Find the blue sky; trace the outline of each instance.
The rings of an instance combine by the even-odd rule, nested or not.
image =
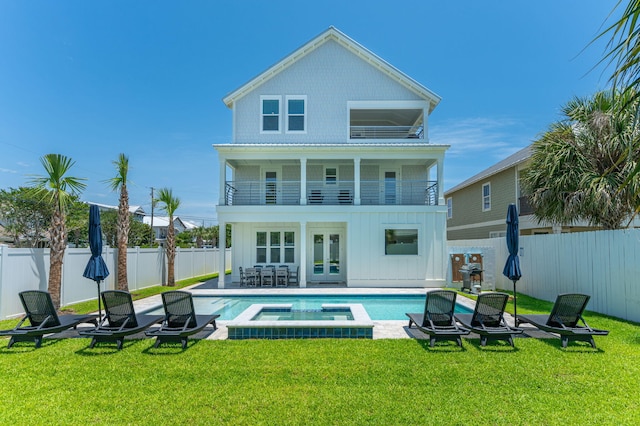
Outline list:
[[[605,51],[604,40],[588,45],[602,29],[617,0],[455,1],[363,1],[325,0],[308,4],[300,1],[41,1],[1,0],[0,5],[0,188],[24,186],[29,175],[45,173],[38,159],[47,153],[61,153],[76,161],[70,175],[88,179],[82,200],[116,205],[119,197],[102,182],[117,174],[112,164],[121,152],[130,157],[130,203],[150,211],[150,188],[170,187],[182,203],[176,214],[207,226],[215,222],[215,205],[218,199],[218,161],[212,145],[231,142],[231,114],[221,99],[332,25],[443,98],[430,118],[430,141],[452,145],[445,159],[445,190],[457,184],[532,142],[548,125],[559,118],[559,108],[574,96],[587,96],[607,87],[608,74],[595,67]]]

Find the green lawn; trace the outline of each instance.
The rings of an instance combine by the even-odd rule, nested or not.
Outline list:
[[[126,341],[123,351],[116,351],[114,346],[100,345],[93,350],[87,349],[89,339],[45,339],[42,349],[35,350],[32,344],[17,343],[11,350],[5,348],[6,340],[0,340],[0,424],[192,424],[315,424],[464,425],[479,424],[518,425],[585,424],[640,425],[640,325],[590,313],[587,318],[591,326],[612,330],[610,336],[597,338],[598,351],[576,342],[563,350],[558,340],[516,339],[516,349],[493,343],[482,349],[476,339],[464,339],[463,351],[448,342],[429,349],[428,342],[409,339],[387,340],[192,341],[184,352],[176,345],[153,350],[151,340]],[[550,304],[519,295],[518,310],[524,312],[544,311]]]

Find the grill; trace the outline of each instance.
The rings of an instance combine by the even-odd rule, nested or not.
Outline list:
[[[463,285],[462,290],[468,290],[470,293],[472,290],[472,281],[478,280],[481,287],[482,283],[482,275],[483,271],[480,264],[476,263],[469,263],[463,265],[459,271],[462,275],[463,281]]]

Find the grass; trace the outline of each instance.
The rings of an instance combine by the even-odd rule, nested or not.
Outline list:
[[[219,273],[216,273],[203,276],[194,277],[176,282],[175,286],[154,286],[132,291],[131,294],[134,301],[172,290],[178,290],[196,284],[210,280],[218,277]],[[60,308],[60,312],[64,314],[74,313],[77,314],[86,314],[98,311],[98,301],[97,299],[64,306]],[[7,329],[12,328],[18,323],[19,318],[0,321],[0,329]]]
[[[637,396],[640,374],[640,325],[589,312],[587,320],[592,326],[612,330],[609,336],[596,338],[597,350],[577,342],[562,350],[559,340],[516,339],[516,349],[497,343],[481,348],[477,339],[464,339],[463,350],[448,342],[429,349],[428,342],[411,339],[368,340],[192,341],[184,352],[177,345],[153,349],[151,340],[127,340],[122,352],[107,344],[87,350],[88,339],[45,339],[42,349],[34,350],[33,345],[18,343],[12,349],[0,348],[0,424],[190,424],[276,425],[285,424],[460,424],[520,425],[589,424],[640,425],[640,407]],[[518,311],[548,312],[551,304],[519,295]]]

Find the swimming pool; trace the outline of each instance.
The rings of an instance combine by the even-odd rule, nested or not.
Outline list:
[[[227,296],[223,297],[194,295],[194,304],[197,314],[220,314],[219,320],[233,320],[250,306],[254,304],[292,304],[292,308],[298,310],[318,310],[322,308],[322,304],[362,304],[372,320],[407,320],[405,313],[410,312],[424,312],[425,294],[421,295],[293,295],[271,296]],[[461,305],[456,305],[456,313],[472,313],[472,311]],[[150,314],[163,314],[163,307],[159,307],[148,312]]]

